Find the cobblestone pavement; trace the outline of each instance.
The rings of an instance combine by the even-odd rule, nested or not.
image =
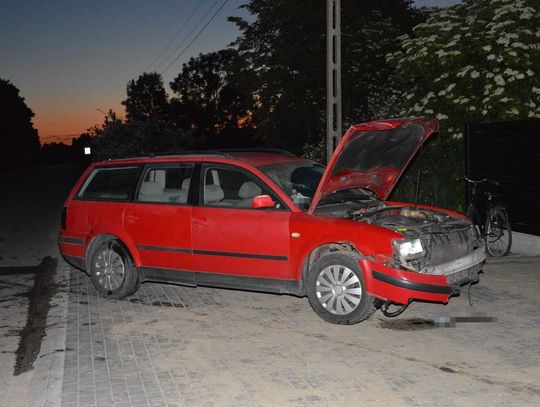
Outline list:
[[[540,405],[540,325],[539,306],[540,274],[536,266],[540,259],[514,257],[489,263],[479,285],[472,287],[470,308],[466,291],[447,306],[414,302],[399,318],[387,319],[379,311],[368,321],[350,327],[327,324],[314,314],[305,298],[207,288],[192,288],[160,284],[143,284],[137,294],[126,300],[108,300],[97,295],[88,277],[80,271],[71,270],[62,404],[66,407],[75,406],[447,406],[513,406]],[[457,317],[454,327],[434,327],[434,318]],[[475,317],[479,320],[497,319],[490,322],[466,322],[458,317]]]

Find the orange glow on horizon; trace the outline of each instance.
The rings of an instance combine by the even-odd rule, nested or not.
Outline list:
[[[56,110],[52,110],[42,111],[34,110],[35,114],[33,121],[34,126],[38,131],[40,141],[41,145],[56,142],[62,142],[70,145],[73,138],[77,138],[93,126],[102,124],[104,120],[104,113],[96,109],[81,108],[74,107],[68,108],[62,111]],[[123,106],[120,105],[111,107],[121,118],[124,113]],[[109,108],[100,110],[107,112]]]

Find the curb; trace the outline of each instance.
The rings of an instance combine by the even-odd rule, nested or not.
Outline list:
[[[518,232],[512,232],[512,244],[511,253],[516,254],[530,256],[540,256],[540,236],[531,235]]]
[[[48,324],[45,337],[42,344],[40,352],[36,360],[32,373],[31,384],[28,390],[28,406],[57,406],[61,405],[64,370],[67,320],[69,289],[69,278],[70,267],[61,259],[59,259],[55,282],[58,288],[58,292],[51,302],[51,309],[47,318]]]

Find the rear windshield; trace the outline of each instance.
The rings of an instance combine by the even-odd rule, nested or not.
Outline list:
[[[130,194],[134,187],[138,179],[139,167],[133,166],[131,167],[95,168],[84,183],[76,197],[80,199],[99,200],[104,200],[125,201],[129,199]]]

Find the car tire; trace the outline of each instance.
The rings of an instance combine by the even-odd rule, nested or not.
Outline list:
[[[131,295],[136,292],[140,284],[132,259],[127,249],[117,240],[111,240],[101,243],[93,252],[89,271],[92,282],[97,291],[106,297],[117,299],[123,298]]]
[[[327,255],[318,260],[313,266],[309,272],[307,280],[307,291],[309,302],[315,313],[328,322],[336,324],[352,325],[368,319],[376,310],[373,297],[366,292],[362,270],[354,254],[341,252]]]

